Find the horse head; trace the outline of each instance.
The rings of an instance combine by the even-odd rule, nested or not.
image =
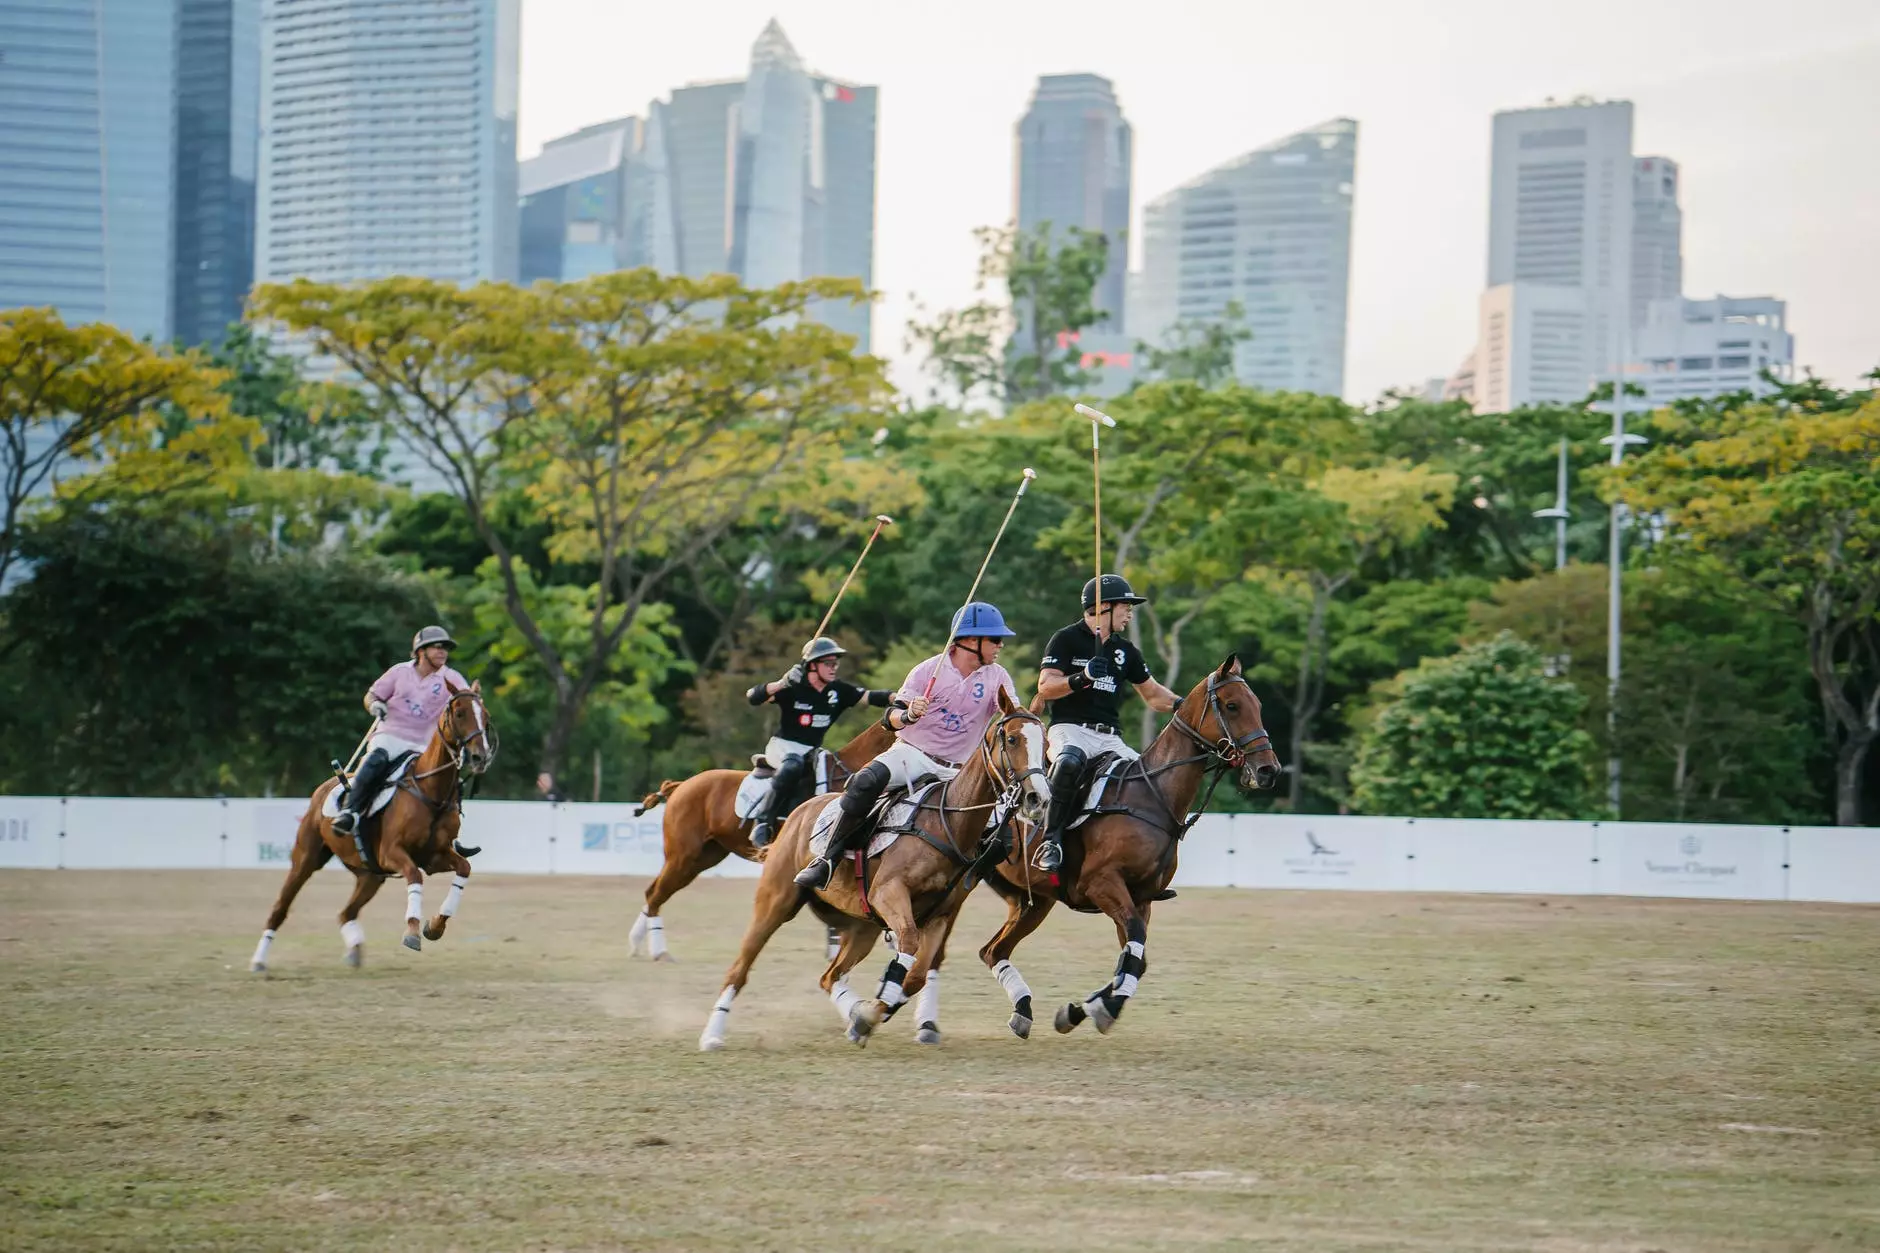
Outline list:
[[[438,721],[437,733],[458,762],[460,769],[469,774],[480,775],[488,769],[496,756],[498,740],[480,692],[480,684],[474,682],[466,689],[446,679],[450,698]]]
[[[1224,765],[1238,770],[1239,785],[1246,789],[1270,790],[1278,784],[1282,769],[1262,720],[1261,703],[1244,676],[1237,654],[1230,654],[1219,668],[1195,685],[1176,714],[1197,743],[1206,748]]]
[[[1015,704],[1002,686],[998,694],[998,715],[989,726],[982,742],[982,753],[996,788],[1000,791],[1016,786],[1018,790],[1018,817],[1035,825],[1044,819],[1049,809],[1050,787],[1045,769],[1043,724],[1037,715]]]

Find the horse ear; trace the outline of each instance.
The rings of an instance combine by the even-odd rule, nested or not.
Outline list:
[[[1224,678],[1241,675],[1243,671],[1237,653],[1230,653],[1220,667],[1218,673]]]
[[[1008,715],[1018,712],[1019,707],[1015,704],[1011,695],[1007,688],[1001,684],[998,690],[998,707],[1002,715]]]
[[[448,677],[444,680],[447,691],[453,696],[460,693],[464,690]]]

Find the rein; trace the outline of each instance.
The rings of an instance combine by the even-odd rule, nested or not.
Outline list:
[[[1149,768],[1140,758],[1119,774],[1119,786],[1140,778],[1174,826],[1160,829],[1180,840],[1206,810],[1219,783],[1228,772],[1243,768],[1248,752],[1271,744],[1270,736],[1263,728],[1239,737],[1234,736],[1221,706],[1220,690],[1235,683],[1253,691],[1243,676],[1236,675],[1223,682],[1219,672],[1211,673],[1206,693],[1207,706],[1199,726],[1188,723],[1177,709],[1169,723],[1202,751]],[[1177,814],[1155,780],[1175,769],[1205,762],[1206,788],[1197,807],[1188,814]],[[1211,715],[1222,734],[1212,741],[1200,729]],[[1144,817],[1126,809],[1131,817]]]
[[[435,833],[436,824],[443,814],[454,807],[461,813],[464,790],[463,781],[466,776],[473,780],[473,787],[494,761],[500,742],[484,716],[480,694],[465,688],[452,695],[437,723],[437,738],[449,751],[444,762],[428,770],[408,773],[400,780],[399,786],[421,800],[432,812],[431,833]],[[454,725],[453,711],[458,700],[471,700],[476,708],[478,730],[460,740],[452,740],[450,730]],[[450,786],[442,800],[434,800],[420,783],[445,772],[455,772]],[[487,750],[473,770],[469,758],[470,748],[481,740]]]

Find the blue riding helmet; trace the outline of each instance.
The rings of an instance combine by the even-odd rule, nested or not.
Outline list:
[[[952,620],[949,639],[1007,637],[1017,635],[1006,624],[999,610],[988,602],[974,601],[967,604],[957,611]]]

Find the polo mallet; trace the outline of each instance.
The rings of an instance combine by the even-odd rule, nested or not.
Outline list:
[[[365,747],[372,737],[380,728],[381,720],[375,717],[373,722],[351,755],[343,769],[337,759],[333,759],[331,763],[336,777],[342,779],[342,787],[346,787],[346,782],[352,774]]]
[[[976,595],[978,587],[1021,499],[1032,481],[1037,477],[1035,470],[1027,466],[1022,473],[1021,482],[996,533],[963,604],[970,604]],[[937,668],[930,676],[922,698],[930,697],[938,672]]]
[[[1095,602],[1093,607],[1101,625],[1104,605],[1101,580],[1103,569],[1102,557],[1099,430],[1104,426],[1113,427],[1117,424],[1110,416],[1088,405],[1080,403],[1075,405],[1075,413],[1091,419],[1092,424],[1094,543],[1095,584],[1094,589]]]
[[[870,549],[884,526],[893,524],[893,520],[889,515],[876,515],[874,528],[852,567],[814,633],[813,638],[822,636],[840,602],[863,563]]]

